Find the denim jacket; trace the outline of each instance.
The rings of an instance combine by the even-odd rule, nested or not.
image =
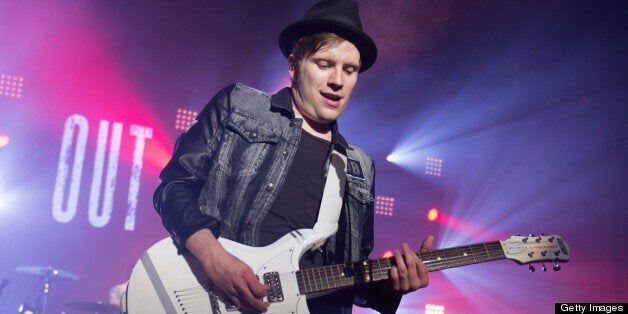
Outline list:
[[[164,225],[171,234],[180,251],[184,250],[185,240],[195,232],[208,227],[215,236],[226,238],[251,246],[258,246],[261,224],[282,187],[296,152],[300,138],[302,120],[294,116],[290,91],[287,87],[273,96],[240,84],[234,84],[219,91],[201,112],[188,130],[178,138],[173,157],[160,174],[160,183],[154,195],[154,205],[161,217]],[[327,262],[342,263],[367,258],[373,248],[374,164],[371,158],[359,148],[350,144],[339,134],[336,123],[333,124],[332,143],[334,148],[348,157],[348,167],[344,199],[339,222],[339,232],[326,242]]]

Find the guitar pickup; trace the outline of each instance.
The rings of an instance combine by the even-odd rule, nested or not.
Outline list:
[[[268,294],[268,302],[279,302],[284,300],[284,297],[278,272],[270,272],[263,275],[263,280],[266,285],[270,286],[270,290]]]

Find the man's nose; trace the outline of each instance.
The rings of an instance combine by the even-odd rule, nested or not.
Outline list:
[[[328,84],[336,89],[340,89],[343,85],[343,79],[344,81],[343,74],[343,70],[340,68],[334,68],[333,72],[332,70],[331,72],[328,80]]]

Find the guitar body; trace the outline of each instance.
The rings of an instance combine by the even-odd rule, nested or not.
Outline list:
[[[231,306],[230,301],[218,290],[213,288],[209,279],[198,260],[190,254],[178,255],[177,250],[170,238],[165,238],[148,249],[135,265],[131,274],[126,294],[126,312],[131,314],[152,313],[238,313],[237,308]],[[277,295],[270,295],[267,300],[271,303],[267,313],[309,313],[305,296],[300,294],[295,273],[298,269],[299,261],[303,253],[326,238],[311,229],[302,229],[288,233],[274,244],[264,247],[251,247],[219,237],[220,244],[229,252],[250,266],[261,281],[271,285],[271,291],[277,289]],[[273,287],[277,284],[281,287]]]

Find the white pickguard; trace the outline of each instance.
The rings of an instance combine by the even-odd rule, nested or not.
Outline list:
[[[238,313],[237,309],[228,309],[220,296],[211,298],[215,290],[208,288],[211,284],[200,263],[191,255],[178,255],[177,250],[170,238],[165,238],[151,247],[134,266],[126,293],[126,303],[127,313],[133,314],[154,313]],[[265,273],[278,272],[284,299],[283,301],[271,302],[267,313],[309,313],[305,296],[300,294],[295,275],[302,254],[326,237],[311,229],[300,229],[286,235],[271,245],[264,247],[250,247],[227,239],[219,238],[220,242],[226,250],[250,266],[261,281]]]

